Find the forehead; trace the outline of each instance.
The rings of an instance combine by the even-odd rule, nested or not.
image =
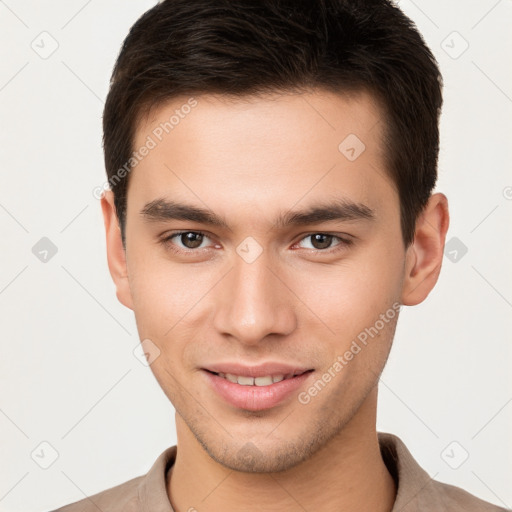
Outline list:
[[[384,120],[377,102],[366,92],[341,95],[323,91],[309,93],[273,94],[237,98],[219,95],[202,95],[175,98],[156,108],[138,125],[134,142],[134,151],[146,146],[151,148],[131,172],[129,194],[140,205],[166,195],[211,206],[217,205],[226,213],[228,205],[254,207],[258,211],[281,206],[280,210],[322,195],[331,197],[338,195],[371,205],[375,209],[387,202],[397,202],[396,189],[385,171],[382,138]]]

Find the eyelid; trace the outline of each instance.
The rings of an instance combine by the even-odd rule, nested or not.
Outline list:
[[[330,236],[339,240],[339,243],[326,249],[307,249],[308,251],[319,254],[330,254],[342,249],[344,247],[351,246],[354,242],[353,237],[347,234],[343,236],[325,231],[319,231],[317,230],[301,235],[301,238],[293,244],[294,246],[312,235],[319,234]],[[173,246],[172,250],[177,253],[186,254],[198,253],[209,248],[206,247],[193,249],[185,249],[175,246],[171,241],[175,238],[183,234],[190,233],[199,234],[207,238],[211,238],[206,232],[199,230],[190,230],[180,230],[162,235],[160,242],[164,245],[171,245]]]
[[[172,239],[176,238],[183,234],[190,233],[198,234],[210,239],[212,238],[205,232],[200,230],[179,230],[174,232],[166,233],[161,236],[160,242],[165,245],[172,245],[175,247],[172,249],[179,253],[192,253],[207,249],[205,247],[201,248],[193,249],[184,249],[180,247],[176,247],[172,242]]]
[[[340,241],[335,245],[326,249],[313,249],[306,248],[307,250],[315,252],[320,254],[324,253],[326,254],[331,253],[337,250],[341,245],[346,247],[351,245],[355,242],[349,235],[341,236],[340,234],[336,234],[328,232],[320,231],[314,231],[304,235],[295,243],[292,245],[296,245],[315,234],[320,234],[330,236]]]

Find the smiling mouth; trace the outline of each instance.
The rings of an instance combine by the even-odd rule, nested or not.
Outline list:
[[[228,373],[216,372],[206,370],[207,372],[225,379],[230,382],[244,386],[267,386],[305,374],[313,371],[312,369],[296,373],[282,374],[275,374],[257,377],[243,376]]]

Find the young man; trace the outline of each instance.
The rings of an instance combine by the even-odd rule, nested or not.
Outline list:
[[[134,311],[140,339],[155,377],[176,410],[177,445],[165,450],[146,474],[58,510],[64,511],[320,511],[397,512],[459,510],[480,512],[502,510],[459,488],[431,480],[397,436],[376,431],[378,381],[389,355],[401,305],[419,305],[435,286],[440,271],[449,219],[447,199],[442,193],[431,194],[436,182],[442,81],[435,59],[410,20],[393,4],[384,0],[281,0],[249,1],[165,0],[143,15],[131,29],[116,64],[104,114],[104,153],[110,188],[102,199],[110,271],[121,303]]]

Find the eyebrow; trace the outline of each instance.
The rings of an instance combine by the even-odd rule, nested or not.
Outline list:
[[[282,229],[289,226],[296,226],[307,225],[329,221],[350,221],[375,220],[375,211],[364,204],[345,199],[339,199],[311,206],[303,210],[292,211],[281,213],[273,224],[271,229]],[[225,219],[204,208],[160,198],[146,204],[140,212],[146,222],[155,222],[173,220],[182,220],[195,222],[220,228],[231,229]]]

